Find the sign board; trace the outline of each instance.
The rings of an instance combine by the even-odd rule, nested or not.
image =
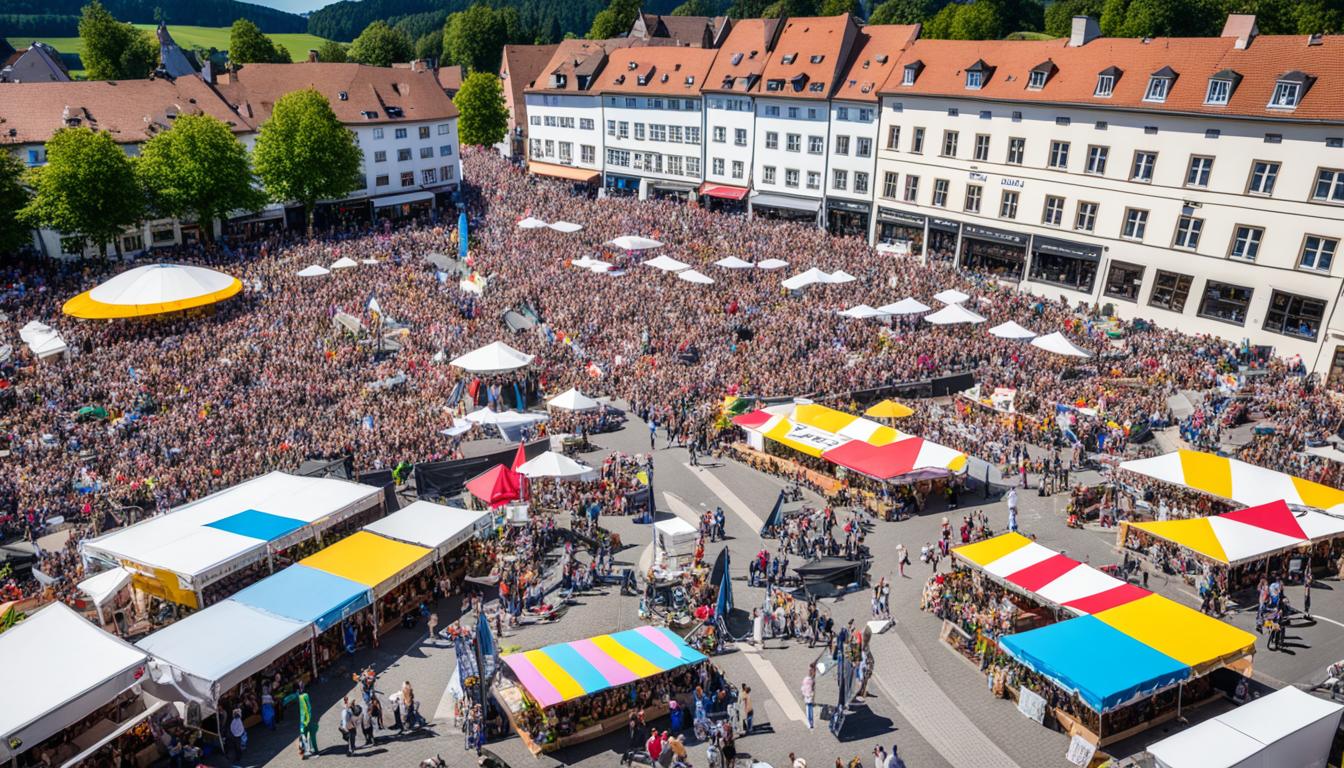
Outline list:
[[[1039,695],[1024,686],[1019,689],[1018,709],[1023,715],[1043,725],[1047,701]]]

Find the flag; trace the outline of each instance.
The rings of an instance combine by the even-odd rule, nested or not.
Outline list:
[[[469,247],[468,242],[469,241],[467,215],[464,209],[460,211],[458,221],[458,235],[459,259],[465,260],[467,256]]]
[[[367,310],[373,315],[378,316],[382,316],[382,310],[375,296],[371,295],[366,305]]]
[[[529,496],[528,478],[516,473],[518,470],[527,460],[524,443],[520,441],[511,469],[516,474],[519,486],[521,500],[527,500]]]
[[[483,611],[478,613],[478,618],[476,631],[477,647],[479,649],[481,664],[479,665],[484,679],[492,677],[496,668],[498,659],[498,649],[487,617]]]
[[[726,620],[727,615],[732,611],[734,606],[731,588],[728,549],[724,547],[722,551],[723,569],[718,592],[715,615],[722,620]]]

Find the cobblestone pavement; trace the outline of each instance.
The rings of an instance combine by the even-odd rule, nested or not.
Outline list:
[[[993,699],[979,670],[938,641],[940,621],[918,610],[919,595],[930,568],[915,561],[904,579],[898,577],[894,553],[898,542],[913,550],[936,539],[941,518],[983,508],[996,528],[1006,526],[1006,508],[1001,500],[976,498],[954,511],[933,508],[920,517],[897,523],[878,523],[869,540],[876,556],[871,575],[892,581],[893,627],[873,640],[877,671],[866,702],[848,719],[840,741],[822,727],[806,729],[798,689],[804,670],[819,650],[781,640],[767,640],[763,649],[736,646],[714,660],[734,682],[751,684],[757,707],[758,730],[739,741],[739,750],[778,768],[791,752],[806,758],[810,768],[825,768],[858,755],[870,767],[875,745],[897,746],[910,768],[1054,768],[1065,768],[1066,737],[1023,718],[1010,702]],[[322,713],[318,743],[326,748],[320,762],[354,760],[381,766],[415,766],[428,757],[441,754],[449,766],[475,766],[444,698],[453,662],[452,649],[427,642],[424,626],[392,632],[377,649],[365,651],[325,675],[311,693]],[[709,546],[708,559],[725,545],[733,554],[736,605],[748,609],[763,599],[764,591],[746,586],[746,559],[761,547],[758,519],[767,514],[783,482],[731,462],[702,469],[690,468],[685,450],[665,448],[661,434],[655,460],[660,512],[667,513],[662,493],[672,493],[695,510],[724,506],[728,541]],[[371,662],[380,673],[379,690],[389,692],[409,679],[431,725],[417,734],[391,735],[349,759],[343,755],[336,726],[341,696],[354,693],[350,672]],[[1344,655],[1344,592],[1333,579],[1318,583],[1314,596],[1317,622],[1289,632],[1290,650],[1280,653],[1260,652],[1254,665],[1257,679],[1274,687],[1318,682],[1326,664]],[[585,596],[557,625],[523,626],[501,637],[501,645],[528,649],[639,625],[638,598],[607,594]],[[1020,491],[1019,527],[1045,544],[1097,565],[1115,562],[1113,530],[1070,530],[1063,524],[1066,496],[1042,497]],[[513,767],[560,765],[615,767],[625,738],[618,734],[535,759],[513,737],[489,746]],[[254,731],[244,763],[285,768],[300,764],[292,712],[276,732]],[[618,555],[618,565],[636,566],[650,545],[651,531],[624,518],[603,518],[630,546]],[[619,433],[599,436],[601,449],[585,458],[596,463],[608,450],[647,451],[647,429],[637,421]],[[825,603],[840,624],[852,617],[858,625],[870,618],[867,595],[859,593]],[[1148,586],[1187,604],[1198,605],[1191,588],[1175,579],[1158,578]],[[1133,751],[1181,726],[1171,724],[1121,746]],[[456,599],[436,606],[442,622],[450,622],[460,614]],[[690,749],[695,766],[705,765],[703,746]],[[1233,624],[1252,629],[1247,615],[1229,617]],[[822,679],[817,700],[826,702],[826,680]],[[1216,711],[1190,713],[1192,723]],[[1290,598],[1299,599],[1298,588],[1290,588]]]

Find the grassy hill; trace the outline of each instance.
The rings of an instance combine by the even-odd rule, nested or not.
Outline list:
[[[184,49],[189,50],[195,47],[214,48],[223,51],[229,48],[230,27],[170,26],[169,30],[175,41]],[[295,61],[306,60],[308,50],[318,48],[326,41],[322,38],[304,33],[277,33],[269,35],[278,44],[285,46]],[[63,54],[82,54],[82,39],[77,37],[40,38],[42,42],[50,44]],[[15,37],[11,37],[7,40],[17,49],[27,47],[33,40]],[[135,24],[152,34],[157,26],[152,24]],[[71,72],[78,75],[78,69]]]

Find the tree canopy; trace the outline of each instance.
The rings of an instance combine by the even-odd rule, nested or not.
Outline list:
[[[668,14],[672,16],[710,16],[714,15],[714,9],[709,0],[686,0],[684,2],[672,9]]]
[[[348,59],[345,46],[335,41],[325,41],[317,50],[319,61],[331,63],[346,63]]]
[[[20,212],[20,220],[32,227],[51,229],[62,233],[79,236],[100,245],[113,241],[117,250],[121,250],[120,235],[125,229],[140,220],[144,211],[144,203],[131,160],[107,132],[98,132],[86,127],[70,128],[60,128],[46,143],[47,165],[29,170],[28,183],[33,191],[32,197]]]
[[[309,230],[312,225],[313,206],[318,200],[343,198],[364,185],[361,177],[362,153],[352,134],[335,115],[327,99],[315,89],[303,89],[286,94],[277,101],[270,117],[261,127],[253,153],[254,168],[270,199],[277,202],[297,201],[305,206]]]
[[[129,24],[118,21],[98,0],[94,0],[82,9],[78,28],[83,47],[81,57],[88,78],[94,80],[140,79],[148,76],[157,63],[158,50],[148,33]]]
[[[352,43],[346,53],[350,60],[373,66],[387,67],[397,62],[406,62],[412,58],[413,50],[412,41],[403,33],[381,20],[369,24]]]
[[[291,60],[288,51],[282,46],[277,44],[248,19],[238,19],[232,25],[230,31],[229,58],[231,62],[240,64],[253,63],[287,63]]]
[[[0,254],[12,253],[20,249],[29,239],[30,228],[20,221],[19,212],[28,202],[30,195],[23,182],[25,166],[14,154],[0,150]]]
[[[465,79],[454,101],[460,113],[458,122],[460,143],[464,144],[489,146],[501,142],[507,133],[508,111],[504,100],[501,80],[494,74],[489,72],[474,72]]]
[[[448,63],[461,65],[470,72],[498,72],[503,48],[507,42],[522,42],[510,39],[509,18],[503,9],[495,9],[482,3],[477,3],[466,10],[449,15],[443,33],[443,59]]]
[[[629,32],[640,10],[640,0],[611,0],[609,6],[596,15],[587,35],[588,39],[606,39],[620,36]]]
[[[182,114],[178,117],[170,130],[157,134],[144,144],[135,165],[136,175],[152,210],[160,215],[195,219],[209,237],[213,218],[223,219],[231,211],[256,211],[265,204],[265,195],[254,186],[255,179],[246,149],[225,123],[209,115]]]

